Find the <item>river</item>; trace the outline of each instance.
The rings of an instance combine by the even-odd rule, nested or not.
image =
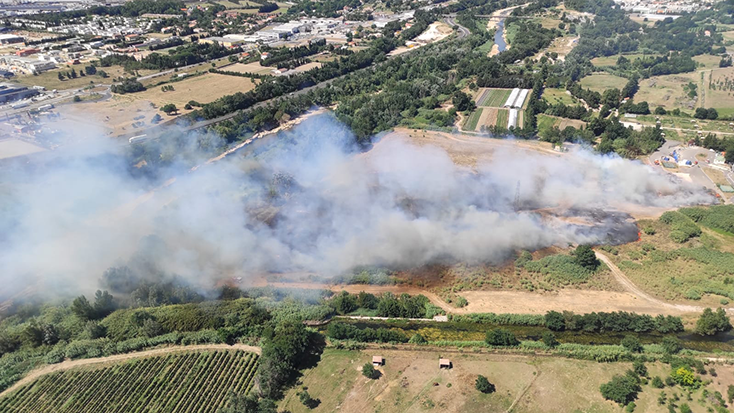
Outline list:
[[[506,50],[507,45],[505,41],[503,36],[504,32],[504,24],[505,20],[503,19],[498,22],[497,29],[495,32],[494,39],[495,43],[498,47],[500,53]]]

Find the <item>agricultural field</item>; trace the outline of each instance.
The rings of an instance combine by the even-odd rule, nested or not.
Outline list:
[[[115,364],[93,365],[46,374],[31,383],[0,399],[0,411],[7,413],[24,412],[72,412],[77,413],[116,412],[125,413],[157,411],[162,412],[215,412],[227,402],[227,394],[232,391],[243,393],[251,388],[258,363],[258,356],[252,352],[226,351],[181,352],[160,356],[135,359]]]
[[[465,121],[462,129],[468,131],[474,131],[476,128],[480,118],[483,112],[483,108],[478,108],[470,114]]]
[[[477,106],[484,107],[496,107],[494,108],[502,107],[511,93],[512,89],[493,89],[483,88],[478,91],[475,100]]]
[[[582,78],[580,82],[581,86],[601,93],[608,89],[616,88],[621,90],[627,82],[627,79],[621,77],[608,74],[592,74],[592,75]]]
[[[221,69],[222,70],[235,72],[242,73],[270,74],[271,74],[273,68],[265,66],[262,66],[258,63],[249,63],[245,64],[241,63],[235,63],[237,64],[230,65],[226,67]]]
[[[507,128],[509,115],[509,110],[505,109],[499,109],[498,112],[497,116],[496,125],[500,126],[501,127]]]
[[[729,125],[730,121],[710,120],[702,120],[693,118],[679,117],[664,115],[660,116],[648,115],[646,116],[638,116],[635,120],[647,125],[652,126],[656,124],[657,119],[659,119],[663,128],[676,128],[694,131],[695,130],[700,130],[704,132],[721,132],[734,133],[734,127]]]
[[[617,404],[603,399],[598,388],[615,375],[621,375],[632,367],[631,363],[600,363],[588,361],[554,358],[533,358],[518,356],[435,351],[427,349],[421,351],[376,349],[368,351],[355,351],[326,349],[318,365],[304,372],[301,386],[288,392],[279,408],[296,413],[311,411],[299,401],[298,392],[306,387],[313,398],[319,400],[318,411],[412,412],[435,411],[455,413],[492,412],[507,411],[514,402],[513,412],[524,413],[578,412],[615,413],[622,410]],[[636,402],[638,412],[668,413],[667,405],[658,405],[657,400],[664,390],[670,398],[673,392],[681,392],[680,387],[659,389],[644,385]],[[731,383],[730,367],[717,367],[718,375],[707,389],[708,394],[718,391],[725,395],[727,385]],[[385,365],[378,368],[380,376],[372,381],[361,374],[361,368],[374,355],[385,356]],[[496,393],[482,394],[475,389],[474,382],[480,373],[496,386]],[[647,363],[650,376],[667,377],[671,367],[660,363]],[[438,368],[438,357],[449,357],[454,368],[447,370]],[[694,400],[700,399],[703,389],[693,392]]]
[[[643,220],[638,223],[641,230],[641,241],[608,249],[608,255],[637,286],[654,296],[669,301],[686,302],[704,306],[726,306],[730,301],[734,301],[734,244],[734,234],[701,224],[692,224],[701,229],[701,235],[693,236],[683,242],[678,242],[681,231],[659,220]]]
[[[560,118],[543,114],[539,114],[537,118],[538,126],[538,132],[540,136],[544,136],[551,128],[555,127],[562,131],[567,127],[571,126],[577,129],[585,128],[586,122],[579,120],[570,119],[564,118]]]

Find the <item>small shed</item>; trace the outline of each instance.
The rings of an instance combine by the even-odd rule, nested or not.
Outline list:
[[[452,364],[449,359],[441,358],[439,360],[439,367],[440,369],[444,369],[444,368],[448,369],[452,368]]]
[[[384,357],[380,356],[373,356],[372,361],[373,366],[377,367],[382,366],[384,365],[385,361]]]

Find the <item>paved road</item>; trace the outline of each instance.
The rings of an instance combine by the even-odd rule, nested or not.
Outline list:
[[[458,39],[462,39],[470,35],[470,30],[467,28],[457,23],[452,16],[451,16],[444,18],[444,22],[453,28],[453,27],[457,27],[458,29]]]

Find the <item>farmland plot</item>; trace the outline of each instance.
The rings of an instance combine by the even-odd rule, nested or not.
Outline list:
[[[485,89],[480,90],[477,100],[477,106],[486,107],[502,107],[511,93],[512,89]]]
[[[251,388],[258,363],[258,355],[249,352],[224,350],[203,352],[181,352],[160,356],[133,359],[125,362],[94,367],[78,368],[47,374],[13,392],[0,400],[0,411],[7,413],[34,412],[112,413],[155,412],[177,413],[182,412],[215,412],[227,403],[227,394],[231,391],[243,394]]]

